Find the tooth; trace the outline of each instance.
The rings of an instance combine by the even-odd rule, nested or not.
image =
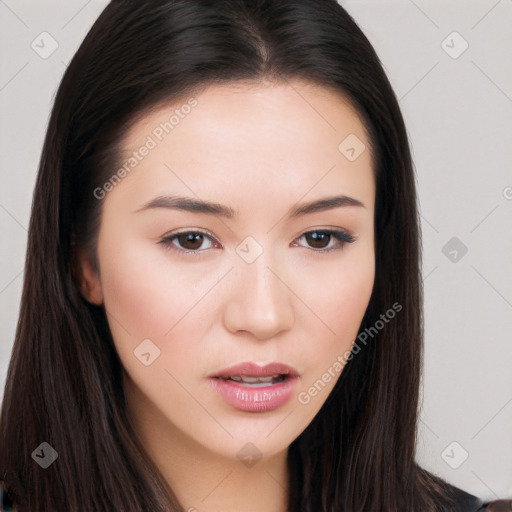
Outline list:
[[[261,382],[273,382],[271,381],[275,378],[272,376],[268,376],[270,377],[260,377],[259,380]]]
[[[259,382],[259,378],[257,377],[252,377],[242,376],[242,381],[248,383],[255,383]]]
[[[276,380],[280,380],[281,374],[275,374],[268,376],[263,377],[245,376],[238,376],[240,375],[230,376],[228,379],[236,382],[251,385],[265,384],[269,384]]]

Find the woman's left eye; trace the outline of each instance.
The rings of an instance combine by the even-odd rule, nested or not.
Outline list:
[[[315,230],[303,234],[299,239],[305,237],[308,241],[309,244],[313,244],[312,248],[319,249],[315,252],[329,252],[329,251],[342,249],[346,243],[351,243],[355,242],[355,238],[344,231],[340,230]],[[333,247],[329,247],[329,244],[333,239],[338,241],[337,245]],[[327,245],[323,244],[327,241]]]
[[[316,252],[327,252],[342,249],[346,243],[353,243],[356,239],[344,231],[340,230],[313,230],[305,233],[296,239],[305,238],[312,249]],[[205,240],[215,241],[212,235],[199,231],[187,231],[169,235],[161,239],[159,243],[163,244],[167,248],[180,252],[189,253],[200,253],[212,246],[200,249]],[[337,244],[333,247],[331,243],[337,240]],[[179,246],[174,243],[175,242],[179,243]]]

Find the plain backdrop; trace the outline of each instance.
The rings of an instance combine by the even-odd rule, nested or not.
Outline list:
[[[421,417],[417,459],[422,465],[458,486],[485,499],[512,498],[512,141],[512,0],[371,0],[340,0],[342,4],[357,21],[378,52],[400,102],[407,125],[417,173],[423,234],[425,303],[425,361]],[[0,397],[1,401],[19,311],[27,234],[33,190],[43,139],[55,91],[70,59],[107,2],[103,0],[0,0],[0,70],[1,154],[0,209]]]

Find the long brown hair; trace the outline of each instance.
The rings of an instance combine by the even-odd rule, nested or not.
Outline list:
[[[0,474],[21,511],[115,511],[126,512],[183,510],[141,445],[127,416],[121,380],[121,364],[117,355],[103,308],[89,304],[80,293],[76,254],[85,248],[93,258],[102,204],[92,192],[106,182],[119,164],[119,143],[131,122],[159,103],[193,95],[211,84],[269,80],[284,82],[296,78],[336,89],[356,108],[370,135],[376,182],[375,226],[376,274],[373,292],[360,330],[370,329],[392,304],[399,303],[403,309],[349,361],[332,393],[313,421],[289,447],[289,512],[437,510],[436,502],[449,502],[450,488],[414,463],[423,337],[419,225],[414,174],[405,126],[395,95],[372,46],[346,11],[334,0],[112,0],[92,27],[70,64],[57,93],[44,144],[33,201],[20,314],[5,390],[0,423]],[[32,453],[44,441],[58,451],[58,461],[45,470],[33,461]]]

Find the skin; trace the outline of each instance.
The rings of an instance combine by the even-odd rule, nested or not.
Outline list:
[[[95,273],[85,255],[82,259],[84,297],[106,309],[113,338],[125,371],[123,384],[131,417],[139,437],[186,510],[202,512],[285,512],[287,487],[286,455],[289,445],[302,433],[327,399],[339,376],[339,372],[305,405],[296,398],[309,389],[352,346],[369,301],[374,280],[374,216],[375,186],[370,149],[351,162],[337,148],[349,134],[354,134],[369,148],[370,143],[359,117],[341,95],[324,88],[296,81],[283,84],[234,84],[210,87],[196,97],[198,104],[104,199],[97,249],[99,272]],[[289,363],[300,376],[293,398],[276,410],[260,413],[240,411],[230,406],[208,384],[208,375],[242,361]],[[240,213],[235,219],[162,208],[138,210],[154,197],[173,194],[213,201],[229,206]],[[146,142],[148,135],[180,105],[173,102],[136,121],[122,142],[127,156]],[[360,200],[364,206],[344,206],[287,220],[286,213],[299,203],[341,194]],[[345,229],[356,241],[342,245],[332,236],[317,244],[303,234],[328,229]],[[263,253],[249,265],[235,250],[250,235],[263,247]],[[161,354],[147,367],[133,353],[143,339],[151,339]],[[175,239],[166,247],[159,241],[175,231],[208,231],[214,237],[192,242]],[[241,462],[236,454],[248,443],[252,443],[263,457],[251,468]]]

